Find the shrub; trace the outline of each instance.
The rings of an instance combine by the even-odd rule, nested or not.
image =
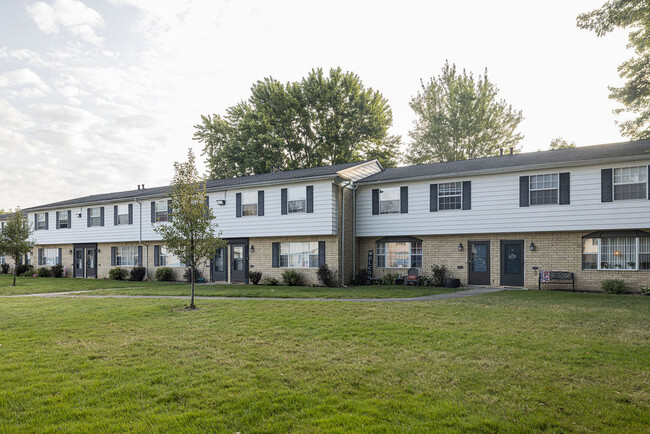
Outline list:
[[[28,270],[23,273],[22,276],[25,277],[34,277],[34,276],[36,273],[33,269],[32,270]]]
[[[337,286],[335,281],[335,277],[334,273],[327,264],[322,264],[324,265],[319,266],[317,273],[317,277],[320,283],[328,287],[332,287]]]
[[[32,275],[33,273],[33,267],[34,266],[30,265],[21,264],[16,267],[16,273],[17,275],[22,276],[26,274]]]
[[[128,271],[120,267],[116,267],[109,270],[109,278],[113,280],[126,280],[128,276]]]
[[[281,276],[283,281],[285,285],[290,286],[295,286],[299,285],[300,281],[300,273],[295,270],[285,270],[282,274]]]
[[[395,283],[395,279],[399,278],[399,273],[391,273],[389,272],[384,274],[381,278],[381,284],[384,285],[392,285]]]
[[[50,269],[46,268],[39,268],[38,270],[37,268],[35,275],[36,273],[37,277],[51,277],[51,273]]]
[[[262,272],[256,271],[253,271],[249,272],[249,281],[254,285],[260,284],[259,283],[262,277]]]
[[[366,285],[368,282],[367,273],[366,269],[361,271],[357,272],[357,275],[355,277],[355,285]]]
[[[62,264],[57,264],[51,267],[51,273],[52,277],[59,278],[63,277],[63,274],[64,268]]]
[[[276,286],[280,283],[279,282],[276,278],[272,277],[268,277],[263,280],[263,285],[270,286]]]
[[[0,264],[0,274],[8,274],[9,270],[9,264],[5,264],[7,263],[3,264]]]
[[[433,281],[433,278],[430,276],[422,275],[424,276],[420,276],[420,286],[431,286]]]
[[[189,283],[191,282],[191,277],[192,275],[191,268],[186,268],[185,272],[184,273],[184,280]],[[196,283],[201,276],[201,272],[197,269],[194,274],[194,280]]]
[[[621,294],[625,292],[624,280],[619,279],[609,279],[601,281],[601,288],[605,293],[614,294]]]
[[[155,280],[160,281],[172,281],[173,279],[173,271],[171,268],[167,267],[161,267],[156,270],[155,276]]]
[[[132,281],[143,281],[146,275],[146,268],[142,266],[136,266],[138,267],[133,267],[130,272],[129,280]]]
[[[640,288],[639,288],[642,295],[645,295],[650,296],[650,285],[640,285]]]
[[[438,287],[444,286],[444,280],[446,276],[447,272],[447,267],[443,265],[437,266],[439,265],[432,265],[432,285]]]

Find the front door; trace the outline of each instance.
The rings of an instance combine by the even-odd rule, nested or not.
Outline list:
[[[228,265],[227,256],[228,248],[223,247],[218,249],[212,261],[212,281],[224,282],[227,281],[227,263]]]
[[[84,254],[84,248],[74,247],[74,278],[84,278],[85,276],[84,269],[85,265]]]
[[[501,240],[501,286],[524,286],[524,240]]]
[[[468,241],[468,285],[490,285],[490,246],[489,241]]]
[[[86,248],[86,278],[97,278],[96,248]]]
[[[231,267],[231,282],[236,283],[248,283],[248,243],[234,243],[230,245]]]
[[[74,256],[74,269],[73,273],[74,277],[83,278],[97,278],[97,244],[77,244],[73,246]]]

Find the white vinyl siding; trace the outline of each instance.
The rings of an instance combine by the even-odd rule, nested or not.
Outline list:
[[[242,216],[258,216],[258,191],[248,191],[243,193],[242,192],[241,213]]]
[[[318,267],[318,242],[284,242],[280,244],[280,267],[285,268],[313,268]]]
[[[558,204],[559,194],[559,174],[554,174],[534,175],[530,176],[530,205],[539,205]]]
[[[647,199],[647,181],[648,170],[647,166],[634,166],[632,167],[615,168],[613,172],[613,184],[614,192],[613,197],[615,201],[621,200],[642,199]]]
[[[383,242],[377,243],[377,268],[422,268],[422,244],[420,241],[406,242]]]
[[[306,188],[302,186],[297,187],[291,187],[287,189],[287,209],[288,213],[306,212]]]
[[[116,253],[115,262],[116,266],[136,266],[138,263],[138,251],[137,246],[121,246],[116,248]]]
[[[400,187],[392,187],[388,188],[383,188],[379,190],[379,210],[380,214],[387,214],[400,213]]]

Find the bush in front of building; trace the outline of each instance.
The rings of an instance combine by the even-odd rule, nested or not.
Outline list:
[[[120,267],[116,267],[109,270],[109,278],[113,280],[126,280],[129,274],[128,274],[127,270],[124,269]]]
[[[262,272],[256,271],[253,271],[249,272],[249,281],[254,285],[260,284],[259,283],[262,277]]]
[[[51,273],[52,277],[57,278],[59,278],[63,277],[64,269],[63,265],[61,264],[57,264],[51,267]]]
[[[143,281],[146,275],[146,268],[142,266],[136,266],[131,269],[129,279],[131,281]]]
[[[650,296],[650,285],[640,285],[640,287],[639,288],[642,295]]]
[[[431,276],[423,275],[421,276],[420,277],[420,286],[432,286],[433,280],[433,279]]]
[[[156,270],[155,276],[155,280],[160,281],[173,281],[173,271],[171,268],[167,267],[161,267]]]
[[[16,274],[19,276],[23,276],[27,273],[31,276],[33,273],[33,267],[34,266],[30,265],[21,264],[16,267]]]
[[[398,273],[394,273],[388,272],[381,276],[381,284],[384,285],[392,285],[394,284],[396,279],[400,277]]]
[[[51,277],[51,273],[50,269],[46,268],[38,268],[35,273],[37,277]]]
[[[322,264],[324,265],[319,266],[317,273],[317,277],[320,283],[328,287],[332,287],[336,286],[335,277],[333,272],[327,264]]]
[[[9,272],[9,264],[5,264],[7,263],[3,264],[0,264],[0,274],[8,274]]]
[[[612,294],[621,294],[625,292],[624,281],[620,279],[609,279],[601,281],[601,288],[605,293]]]
[[[432,265],[432,286],[439,287],[444,286],[444,280],[447,273],[447,269],[445,265]]]
[[[280,283],[279,282],[276,278],[272,277],[268,277],[264,279],[262,283],[266,286],[276,286]]]
[[[285,270],[281,275],[283,282],[286,286],[295,286],[299,285],[301,279],[300,273],[295,270]]]

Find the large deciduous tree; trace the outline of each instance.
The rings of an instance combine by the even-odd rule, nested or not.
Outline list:
[[[569,142],[565,139],[561,137],[557,137],[557,138],[552,139],[549,146],[549,150],[557,150],[564,149],[575,148],[576,146],[575,142]]]
[[[386,99],[378,92],[365,87],[357,75],[337,68],[326,74],[320,69],[313,70],[300,81],[284,84],[270,77],[257,82],[252,87],[251,97],[227,109],[225,115],[213,115],[201,116],[201,123],[195,126],[194,139],[202,143],[210,172],[210,177],[214,179],[271,172],[274,168],[290,170],[357,161],[376,158],[386,167],[395,166],[400,137],[389,135],[388,130],[392,123],[392,112]]]
[[[412,139],[407,152],[406,160],[413,164],[420,164],[459,160],[498,155],[500,148],[516,147],[523,137],[516,129],[523,118],[521,111],[516,111],[502,99],[497,99],[498,88],[488,80],[487,71],[477,78],[464,70],[458,74],[455,64],[451,66],[446,62],[440,75],[425,83],[421,81],[421,89],[409,104],[417,116],[414,128],[409,134]]]
[[[11,257],[14,261],[13,283],[12,286],[16,286],[16,276],[17,266],[29,251],[33,248],[34,244],[30,239],[32,231],[27,219],[22,213],[20,209],[16,207],[16,211],[12,214],[2,230],[0,234],[0,253]]]
[[[579,15],[576,20],[579,28],[594,31],[600,37],[618,28],[627,28],[632,29],[629,35],[629,47],[634,48],[635,55],[629,60],[620,65],[618,69],[620,77],[627,81],[622,87],[609,87],[610,93],[610,98],[619,102],[625,107],[614,110],[618,114],[626,112],[637,117],[617,123],[622,134],[632,139],[645,139],[650,138],[650,0],[612,0],[607,2],[599,9]]]
[[[206,200],[206,180],[198,174],[193,153],[189,149],[187,162],[174,162],[174,175],[170,190],[171,208],[171,218],[169,223],[164,223],[154,228],[157,233],[161,235],[166,244],[166,248],[190,269],[191,279],[191,299],[190,308],[194,310],[195,278],[196,270],[213,256],[217,249],[224,246],[225,242],[216,231],[217,225],[214,221],[215,216]]]

